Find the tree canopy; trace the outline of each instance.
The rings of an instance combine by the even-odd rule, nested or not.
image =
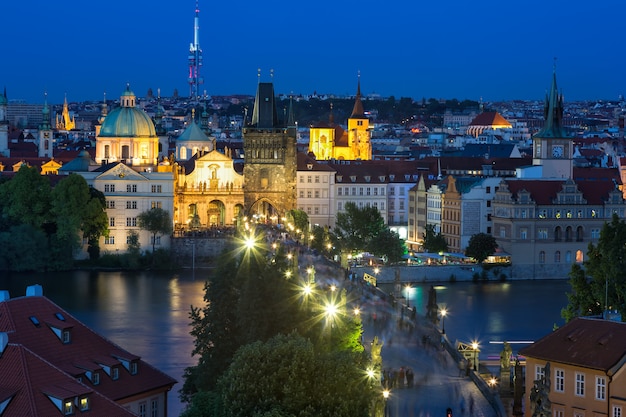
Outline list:
[[[366,206],[362,208],[357,207],[355,203],[349,202],[345,204],[345,210],[337,214],[336,225],[333,231],[336,244],[340,247],[342,251],[351,252],[366,251],[378,256],[386,256],[390,260],[400,260],[405,251],[404,244],[397,234],[389,230],[385,224],[384,220],[376,207],[370,206]]]
[[[614,214],[611,221],[604,224],[597,245],[589,243],[586,259],[581,267],[578,263],[573,265],[569,275],[572,292],[567,294],[569,302],[568,306],[562,310],[562,317],[568,321],[573,318],[578,316],[601,315],[605,308],[616,310],[625,318],[626,314],[626,257],[624,251],[626,244],[626,223]]]
[[[427,224],[425,230],[423,238],[424,238],[423,247],[425,252],[435,253],[446,252],[448,251],[448,245],[445,239],[441,233],[435,233],[434,226],[431,224]]]
[[[155,207],[139,214],[137,217],[138,224],[140,228],[151,233],[152,237],[151,241],[152,245],[152,251],[154,254],[156,242],[157,236],[172,233],[172,221],[169,212],[159,207]]]
[[[498,245],[495,239],[492,235],[484,233],[479,233],[471,236],[465,251],[465,255],[475,259],[479,263],[484,262],[489,256],[493,255],[498,247]]]

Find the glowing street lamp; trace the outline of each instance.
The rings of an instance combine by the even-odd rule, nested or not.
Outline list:
[[[388,389],[384,389],[382,393],[383,394],[384,402],[384,416],[387,417],[388,417],[389,413],[388,412],[388,407],[387,405],[388,399],[390,395],[390,391]]]
[[[447,314],[447,310],[446,308],[442,308],[440,312],[442,319],[442,334],[445,334],[445,317]]]
[[[479,343],[478,345],[477,341],[473,341],[472,343],[472,347],[474,355],[474,369],[476,372],[477,368],[477,362]]]

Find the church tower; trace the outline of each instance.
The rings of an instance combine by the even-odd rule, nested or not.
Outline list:
[[[65,96],[64,101],[63,109],[61,115],[57,115],[56,122],[56,128],[59,130],[69,131],[75,129],[75,121],[74,117],[70,117],[69,113],[69,109],[67,101],[67,96]]]
[[[361,100],[360,75],[359,75],[356,95],[354,107],[351,115],[348,121],[348,146],[351,148],[353,159],[370,160],[372,159],[371,133],[369,126],[369,119],[365,116],[363,104]]]
[[[249,215],[259,215],[260,220],[268,222],[277,222],[284,216],[286,212],[295,208],[296,204],[296,131],[295,122],[291,125],[286,121],[281,125],[278,120],[273,83],[259,82],[257,90],[251,122],[243,129],[244,167],[244,203],[245,213]],[[293,120],[291,113],[288,120]]]
[[[39,127],[38,139],[39,143],[38,152],[38,156],[40,157],[53,158],[53,135],[52,128],[50,122],[50,110],[48,106],[47,99],[47,92],[45,95],[44,106],[42,110],[42,123]]]
[[[5,87],[3,92],[0,96],[0,155],[9,156],[8,141],[8,128],[9,126],[7,113],[8,101]]]
[[[545,123],[543,128],[533,136],[533,165],[537,165],[542,166],[542,178],[552,178],[569,179],[573,177],[573,144],[571,139],[565,131],[562,125],[563,113],[563,96],[558,94],[556,79],[556,72],[554,69],[551,88],[546,97],[544,108],[544,113]]]

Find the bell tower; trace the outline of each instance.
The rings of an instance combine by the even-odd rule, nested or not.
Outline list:
[[[360,74],[359,74],[356,97],[352,113],[348,121],[348,145],[350,148],[352,159],[371,160],[372,158],[371,133],[369,126],[369,120],[365,115],[363,104],[361,99]]]
[[[45,94],[44,106],[42,110],[42,123],[39,127],[38,139],[39,143],[38,152],[38,156],[40,157],[53,158],[53,135],[52,128],[50,122],[50,110],[47,103],[47,92]]]
[[[571,139],[564,129],[562,124],[563,114],[563,95],[558,93],[556,79],[556,72],[554,69],[551,88],[545,99],[544,112],[545,123],[543,128],[533,136],[533,165],[538,165],[542,166],[542,178],[553,178],[568,179],[573,177],[573,144]]]
[[[291,111],[288,120],[282,122],[278,120],[273,83],[259,82],[257,90],[251,122],[243,128],[244,168],[244,198],[245,214],[250,215],[257,215],[264,221],[278,222],[284,216],[287,211],[296,208],[296,128]]]

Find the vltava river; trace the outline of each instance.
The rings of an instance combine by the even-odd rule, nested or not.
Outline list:
[[[183,409],[178,397],[178,391],[182,386],[184,369],[197,361],[191,357],[193,340],[189,333],[189,306],[203,306],[204,281],[209,272],[196,270],[173,273],[81,272],[30,274],[15,274],[0,277],[0,290],[9,290],[11,297],[23,296],[27,285],[41,284],[45,295],[85,324],[112,341],[178,380],[169,397],[168,416],[178,416]],[[551,331],[554,324],[561,324],[560,311],[567,302],[565,293],[570,289],[566,281],[517,281],[508,283],[483,283],[460,282],[437,286],[438,302],[445,305],[449,313],[445,320],[446,332],[450,339],[470,342],[477,339],[481,346],[481,358],[498,353],[502,347],[489,341],[535,340]],[[430,284],[413,284],[410,294],[410,306],[417,305],[418,312],[424,314]],[[393,291],[390,286],[382,286],[386,292]],[[522,345],[512,345],[515,353]]]

